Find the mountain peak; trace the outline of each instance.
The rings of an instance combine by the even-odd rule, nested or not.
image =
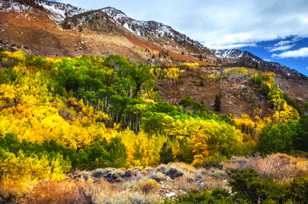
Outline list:
[[[58,23],[62,22],[66,17],[69,17],[86,11],[84,9],[73,6],[71,4],[67,4],[56,1],[48,0],[0,0],[0,10],[3,11],[10,12],[8,11],[22,12],[26,12],[30,11],[34,8],[35,8],[48,11],[49,13],[50,18],[54,20]]]
[[[128,17],[127,16],[123,11],[122,11],[113,7],[104,7],[106,8],[102,8],[101,11],[105,12],[105,13],[114,18]]]
[[[39,5],[48,11],[52,14],[52,18],[58,23],[63,22],[66,17],[70,17],[84,12],[86,11],[84,9],[73,6],[71,4],[67,4],[55,1],[45,0],[39,0],[38,3]]]
[[[30,11],[32,7],[34,7],[36,4],[34,0],[21,1],[19,0],[0,0],[0,11],[5,12],[11,12],[9,11],[19,12]]]

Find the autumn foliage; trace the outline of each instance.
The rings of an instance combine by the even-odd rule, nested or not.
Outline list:
[[[5,181],[12,180],[30,185],[42,180],[63,180],[66,174],[76,169],[89,169],[109,167],[152,166],[163,162],[182,161],[200,166],[213,159],[221,160],[246,153],[247,144],[255,146],[260,142],[260,150],[266,153],[270,151],[279,151],[288,152],[300,146],[297,142],[307,138],[306,127],[299,136],[293,128],[301,128],[305,122],[299,121],[300,117],[296,109],[289,105],[270,74],[254,76],[254,81],[273,106],[273,117],[252,119],[247,116],[239,118],[218,115],[201,104],[185,98],[179,105],[170,105],[159,94],[156,82],[162,77],[168,78],[173,84],[181,75],[181,68],[164,69],[147,65],[135,64],[120,56],[98,57],[51,58],[27,55],[20,51],[17,52],[0,52],[0,180]],[[144,183],[140,188],[148,188],[153,183]],[[279,131],[283,131],[291,135],[282,136]]]

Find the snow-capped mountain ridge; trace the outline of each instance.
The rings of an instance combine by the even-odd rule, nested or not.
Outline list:
[[[101,10],[113,19],[114,19],[116,23],[122,26],[131,32],[139,36],[144,37],[151,39],[166,38],[172,39],[177,42],[180,43],[187,43],[193,46],[195,46],[199,48],[204,48],[204,46],[200,43],[191,39],[187,36],[173,29],[172,27],[159,22],[153,21],[145,21],[137,20],[127,16],[125,13],[120,10],[116,9],[112,7],[108,7],[101,9]]]
[[[106,8],[102,8],[101,11],[105,13],[109,16],[116,20],[118,20],[124,18],[128,18],[128,17],[125,13],[120,10],[116,9],[112,7],[104,7]]]
[[[32,11],[33,8],[37,8],[44,9],[49,12],[49,17],[57,23],[60,23],[64,21],[66,17],[77,15],[77,14],[85,12],[85,10],[71,5],[55,1],[43,0],[0,0],[0,11],[4,12],[8,12],[12,11],[17,12],[28,12]]]
[[[244,57],[249,57],[253,58],[256,62],[262,61],[262,59],[247,51],[243,51],[239,49],[219,49],[217,50],[212,50],[212,52],[217,58],[224,59],[238,59]]]
[[[211,50],[214,55],[218,58],[224,61],[227,61],[227,63],[234,64],[241,66],[243,66],[254,67],[254,68],[268,71],[272,71],[276,73],[278,73],[286,77],[290,77],[292,76],[296,77],[305,78],[305,76],[295,70],[288,67],[275,62],[270,62],[266,61],[247,51],[243,51],[238,49],[225,49],[221,50]]]
[[[212,50],[212,51],[215,55],[216,57],[220,58],[235,59],[239,58],[243,56],[244,52],[238,49],[222,49],[220,50]]]
[[[18,1],[10,0],[0,0],[0,11],[3,12],[11,12],[9,11],[20,12],[29,11],[33,8],[32,7],[26,4],[24,4]]]
[[[66,4],[54,1],[42,0],[38,0],[38,5],[42,6],[43,8],[47,10],[53,15],[54,19],[57,23],[60,23],[64,21],[66,17],[70,17],[84,12],[87,10],[73,6],[70,4]]]

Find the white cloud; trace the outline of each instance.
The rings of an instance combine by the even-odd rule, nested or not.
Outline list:
[[[296,36],[291,39],[289,40],[284,40],[280,41],[273,46],[277,47],[287,45],[292,44],[302,39],[301,37]]]
[[[285,45],[274,47],[272,47],[268,49],[270,52],[285,51],[290,49],[296,45],[294,44],[290,44],[292,45]]]
[[[274,46],[278,46],[276,47],[281,46],[287,45],[293,43],[293,40],[284,40],[282,41],[281,41],[275,44]]]
[[[271,52],[284,51],[289,50],[295,46],[297,41],[301,40],[303,38],[298,37],[294,37],[289,40],[283,40],[278,42],[271,47],[269,47],[267,48],[269,52]]]
[[[253,47],[257,46],[256,43],[237,43],[229,44],[225,43],[227,44],[207,44],[208,49],[209,48],[218,49],[233,49],[245,47]]]
[[[289,51],[283,52],[279,54],[273,54],[272,57],[279,58],[297,58],[308,57],[308,47],[306,47],[296,50]]]

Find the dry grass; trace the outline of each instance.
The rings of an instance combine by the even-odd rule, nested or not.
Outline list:
[[[14,201],[15,197],[22,198],[18,203],[31,204],[45,204],[98,203],[104,203],[131,204],[138,203],[142,204],[147,203],[158,203],[164,199],[184,194],[187,192],[197,192],[206,189],[229,189],[227,179],[228,177],[225,170],[229,168],[237,169],[248,168],[253,168],[266,177],[270,177],[280,181],[287,181],[293,178],[303,176],[308,176],[308,159],[297,158],[283,154],[274,154],[264,158],[258,157],[246,158],[240,157],[234,158],[229,162],[224,164],[224,169],[198,169],[186,164],[180,163],[173,163],[152,168],[140,169],[142,176],[135,176],[113,183],[107,182],[104,178],[96,179],[89,177],[88,180],[80,179],[79,180],[69,179],[57,182],[53,181],[49,181],[41,182],[32,188],[28,194],[24,191],[23,195],[15,195],[18,191],[22,192],[18,183],[10,182],[0,183],[0,198],[4,199],[9,202]],[[183,173],[183,175],[172,179],[165,172],[172,168]]]
[[[268,177],[278,180],[289,180],[298,177],[308,176],[308,160],[303,158],[298,157],[294,157],[284,154],[274,154],[268,156],[264,158],[256,157],[258,158],[243,158],[239,157],[235,158],[225,165],[225,168],[238,169],[246,168],[250,168],[254,169],[262,175]]]
[[[143,179],[145,180],[136,181],[129,185],[125,185],[129,188],[124,189],[120,189],[123,183],[117,184],[111,184],[104,180],[101,180],[97,182],[89,181],[81,181],[69,180],[58,182],[49,181],[40,183],[33,188],[31,192],[21,199],[20,203],[27,204],[72,204],[76,203],[80,204],[101,203],[116,203],[120,204],[147,203],[155,203],[160,201],[161,199],[158,193],[160,186],[156,181],[149,179]]]
[[[45,182],[40,183],[34,187],[32,191],[23,199],[22,203],[27,204],[58,204],[79,203],[90,203],[92,198],[86,194],[87,193],[83,190],[87,187],[86,183],[73,181],[62,181],[60,182],[51,181]]]
[[[297,177],[308,176],[308,160],[304,160],[306,159],[292,157],[285,154],[275,154],[267,157],[263,159],[256,160],[251,163],[250,166],[255,169],[261,174],[265,176],[273,178],[279,180],[283,179],[288,179]]]

